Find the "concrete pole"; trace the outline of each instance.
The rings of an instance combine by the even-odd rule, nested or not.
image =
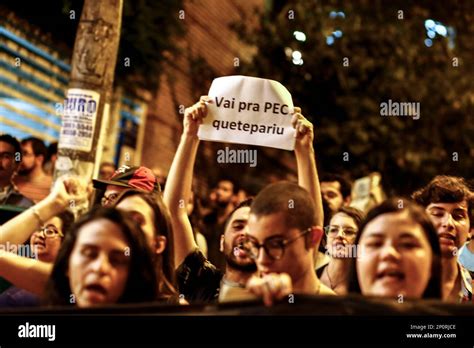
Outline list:
[[[89,180],[97,176],[98,169],[102,155],[105,129],[108,124],[113,82],[120,36],[123,0],[85,0],[74,46],[71,76],[65,101],[62,110],[62,124],[58,147],[58,157],[54,173],[54,180],[65,174],[73,174]]]

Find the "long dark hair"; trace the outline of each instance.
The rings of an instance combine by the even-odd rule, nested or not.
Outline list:
[[[171,302],[177,301],[178,297],[176,282],[176,276],[174,260],[174,242],[171,221],[171,217],[168,209],[162,200],[161,195],[152,193],[146,193],[136,190],[127,190],[121,194],[115,202],[115,206],[128,197],[136,196],[144,200],[150,206],[154,213],[154,230],[155,236],[164,236],[166,239],[166,246],[164,250],[161,254],[154,253],[155,268],[158,276],[158,299],[167,300]]]
[[[433,255],[431,269],[431,276],[427,286],[422,296],[425,299],[442,299],[441,252],[437,232],[423,208],[411,201],[400,197],[395,197],[385,201],[371,209],[367,214],[360,227],[360,233],[358,233],[355,244],[358,245],[366,227],[372,220],[381,215],[389,213],[396,213],[406,211],[411,219],[421,226],[424,233],[427,238],[432,250]],[[348,289],[348,293],[361,293],[361,291],[357,276],[356,267],[356,259],[351,259]]]
[[[152,252],[146,240],[144,233],[136,223],[123,213],[114,208],[99,208],[92,210],[84,215],[74,224],[66,235],[59,251],[50,277],[46,285],[45,292],[45,303],[52,305],[73,305],[75,301],[71,301],[72,295],[68,274],[69,264],[69,259],[77,240],[81,228],[90,222],[100,219],[106,219],[119,226],[130,248],[130,265],[128,277],[124,291],[117,303],[149,302],[156,300],[157,290],[157,276],[154,270]],[[80,233],[86,233],[85,230]]]

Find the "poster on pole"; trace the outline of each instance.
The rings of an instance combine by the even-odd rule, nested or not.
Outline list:
[[[58,147],[79,151],[90,152],[92,148],[93,139],[99,103],[100,94],[92,90],[78,89],[68,89],[67,96],[63,108],[62,124]]]
[[[295,141],[294,135],[295,131],[291,124],[293,105],[291,94],[283,85],[276,81],[246,76],[227,76],[214,79],[207,95],[212,99],[212,103],[208,103],[208,115],[199,128],[198,137],[203,140],[215,141],[263,146],[288,150],[293,150]]]

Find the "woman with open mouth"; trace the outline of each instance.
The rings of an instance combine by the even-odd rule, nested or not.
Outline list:
[[[418,299],[422,298],[441,299],[441,253],[437,234],[431,222],[423,209],[410,201],[400,198],[392,198],[369,211],[366,218],[361,226],[361,232],[355,242],[358,246],[358,257],[352,262],[351,276],[349,282],[349,292],[370,296],[376,296],[397,299],[400,303],[406,298]]]
[[[114,208],[100,208],[84,215],[74,224],[64,240],[58,255],[45,291],[46,303],[54,305],[75,305],[79,307],[92,307],[122,303],[153,302],[157,296],[157,277],[153,261],[152,252],[144,234],[136,223],[127,215]]]

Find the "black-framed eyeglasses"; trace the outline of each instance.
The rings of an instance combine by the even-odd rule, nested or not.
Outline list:
[[[48,226],[43,226],[40,230],[41,234],[42,232],[46,238],[53,238],[59,236],[59,237],[63,237],[64,236],[62,232],[57,229],[54,225],[46,225]]]
[[[119,196],[119,194],[117,193],[113,193],[107,196],[102,197],[101,201],[101,205],[104,206],[109,206],[113,204]]]
[[[343,237],[352,238],[356,236],[357,234],[357,230],[351,227],[345,227],[333,225],[329,225],[324,227],[324,230],[327,236],[331,236],[332,237],[336,236],[339,232],[341,229],[342,231],[342,235]]]
[[[241,244],[241,248],[246,251],[250,258],[257,259],[261,248],[263,247],[264,250],[269,257],[274,260],[278,260],[282,258],[284,254],[286,246],[287,246],[308,233],[312,231],[312,227],[311,227],[299,233],[296,237],[289,239],[285,239],[280,236],[276,236],[270,237],[264,240],[264,242],[260,244],[257,239],[251,236],[247,235]]]

